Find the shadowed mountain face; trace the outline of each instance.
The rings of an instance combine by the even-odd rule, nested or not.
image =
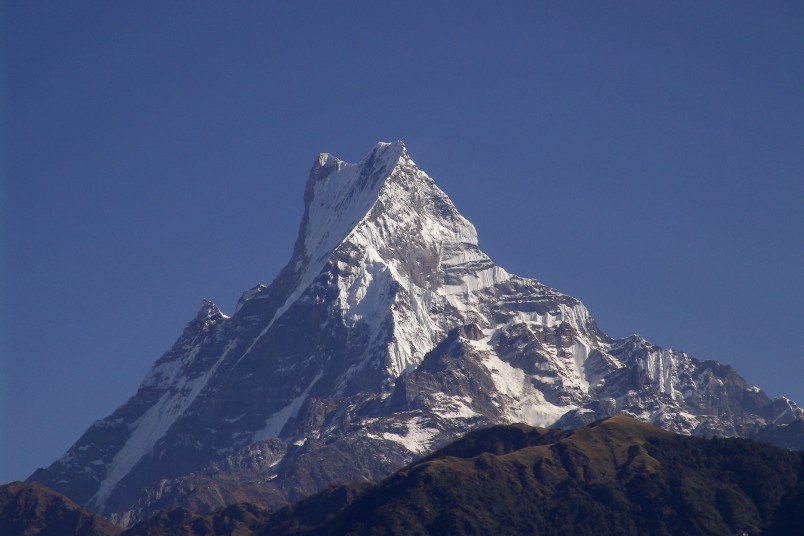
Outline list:
[[[65,497],[41,485],[15,482],[0,487],[0,534],[11,536],[116,536],[124,530],[99,517]]]
[[[782,535],[801,534],[804,517],[804,454],[742,439],[705,439],[671,434],[625,417],[616,417],[572,431],[547,430],[523,425],[500,426],[477,431],[397,473],[379,484],[336,487],[269,515],[248,505],[238,505],[186,522],[172,522],[164,515],[133,527],[126,535],[183,534],[191,535],[230,534],[225,527],[236,525],[241,534],[289,535],[374,534],[486,534],[703,535]],[[210,531],[217,525],[222,532]]]
[[[804,447],[804,411],[784,398],[770,400],[760,389],[748,385],[731,367],[711,361],[701,362],[680,351],[660,348],[637,336],[613,340],[601,330],[581,302],[533,280],[507,273],[479,249],[476,231],[428,175],[417,167],[401,142],[378,144],[360,163],[350,164],[324,153],[315,160],[304,193],[305,212],[291,259],[270,286],[260,285],[244,293],[231,317],[207,301],[171,349],[157,361],[131,400],[89,428],[61,459],[30,476],[125,526],[177,505],[204,512],[236,502],[250,501],[273,509],[339,483],[378,480],[474,429],[501,423],[524,422],[533,426],[569,428],[622,412],[674,432],[702,435],[761,437],[795,448]]]

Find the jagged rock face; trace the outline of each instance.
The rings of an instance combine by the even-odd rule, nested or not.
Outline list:
[[[571,426],[621,412],[673,431],[696,434],[777,437],[773,428],[785,425],[785,444],[804,447],[791,424],[804,422],[802,410],[788,400],[771,401],[762,391],[745,383],[730,366],[696,360],[679,351],[658,348],[638,336],[615,341],[602,333],[582,303],[534,281],[507,273],[479,249],[475,229],[398,143],[380,143],[359,164],[349,164],[325,154],[316,159],[304,192],[305,210],[292,258],[270,286],[260,285],[244,293],[231,318],[207,301],[173,347],[157,361],[133,397],[106,419],[96,422],[63,457],[31,477],[126,525],[160,508],[180,503],[206,509],[249,497],[273,507],[336,483],[380,478],[471,429],[496,423],[523,422],[538,426]]]

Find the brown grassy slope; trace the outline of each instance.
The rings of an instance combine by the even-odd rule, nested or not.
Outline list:
[[[271,514],[252,505],[235,505],[204,516],[178,510],[162,514],[131,529],[131,536],[288,535],[480,534],[605,535],[804,535],[804,454],[742,439],[705,439],[674,435],[626,417],[615,417],[572,431],[547,430],[523,425],[501,426],[475,431],[377,484],[338,486]]]
[[[794,507],[802,498],[802,455],[746,440],[705,439],[677,436],[625,417],[616,417],[570,432],[540,430],[521,425],[477,431],[366,491],[325,523],[307,522],[310,505],[306,500],[273,516],[266,534],[487,534],[605,535],[794,534],[804,523],[804,513]]]
[[[14,482],[0,487],[0,534],[11,536],[118,536],[123,529],[88,511],[66,497],[42,485],[19,482]]]

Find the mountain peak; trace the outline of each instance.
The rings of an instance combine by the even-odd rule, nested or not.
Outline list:
[[[191,338],[196,337],[198,333],[206,332],[221,321],[228,318],[212,300],[208,299],[204,299],[200,308],[194,317],[185,328],[185,336]]]
[[[583,423],[622,412],[678,432],[752,437],[761,432],[788,445],[800,440],[804,411],[783,399],[773,402],[759,389],[749,387],[729,366],[695,360],[683,352],[660,348],[637,336],[615,340],[601,331],[581,302],[535,281],[508,273],[479,249],[476,231],[426,173],[417,167],[401,142],[379,143],[355,165],[324,152],[314,163],[305,191],[305,211],[293,256],[269,286],[257,286],[244,293],[231,319],[207,300],[174,346],[158,360],[128,403],[90,428],[65,457],[31,476],[127,523],[173,500],[218,505],[231,482],[239,482],[274,505],[344,480],[378,478],[471,429],[506,422],[523,422],[544,427]],[[241,497],[236,486],[229,498]]]
[[[410,159],[403,141],[385,142],[380,141],[376,144],[369,153],[364,156],[357,164],[349,164],[333,154],[325,152],[318,155],[311,169],[305,193],[305,206],[309,203],[308,195],[315,195],[314,189],[317,182],[324,179],[334,171],[338,171],[345,166],[355,166],[359,168],[379,169],[386,168],[392,170],[401,158]]]
[[[404,145],[400,142],[387,143],[379,142],[358,164],[350,164],[328,153],[320,154],[312,167],[305,191],[305,211],[299,238],[301,247],[296,252],[314,263],[321,260],[339,244],[359,221],[365,216],[374,204],[385,181],[395,170],[403,155],[407,156]]]
[[[305,209],[292,260],[283,272],[291,289],[272,318],[281,317],[329,266],[336,267],[340,307],[347,323],[369,322],[377,341],[390,338],[389,361],[384,367],[391,377],[412,366],[433,346],[443,330],[437,325],[428,326],[426,335],[411,327],[404,336],[400,325],[413,326],[417,321],[412,317],[401,323],[395,303],[399,300],[417,302],[416,310],[426,311],[432,293],[445,283],[433,275],[440,269],[451,270],[468,263],[487,271],[481,277],[483,284],[472,280],[466,285],[479,288],[508,277],[504,270],[493,268],[490,259],[477,248],[477,236],[474,226],[459,213],[449,198],[410,157],[403,142],[378,142],[367,155],[356,164],[348,163],[328,153],[321,153],[314,163],[305,189]],[[409,296],[403,299],[398,296],[398,288],[404,288]],[[385,333],[389,325],[396,325],[394,334]],[[460,283],[454,292],[466,294]],[[469,298],[456,296],[453,302],[462,302]]]
[[[406,146],[403,141],[399,140],[389,142],[385,142],[381,141],[376,144],[372,151],[386,155],[391,158],[397,160],[402,157],[408,155]]]

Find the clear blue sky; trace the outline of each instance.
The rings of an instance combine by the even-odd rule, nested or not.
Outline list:
[[[242,290],[271,280],[289,257],[301,217],[304,182],[316,154],[326,151],[356,162],[379,140],[405,139],[411,154],[476,225],[483,249],[509,271],[537,279],[583,300],[604,330],[617,337],[638,331],[655,343],[734,365],[749,382],[804,403],[802,372],[804,340],[804,2],[505,2],[345,2],[337,7],[325,2],[47,2],[17,0],[0,3],[2,54],[2,159],[0,201],[2,232],[2,345],[0,349],[0,482],[20,479],[64,453],[93,420],[104,417],[133,394],[147,369],[173,342],[206,297],[231,313]]]

